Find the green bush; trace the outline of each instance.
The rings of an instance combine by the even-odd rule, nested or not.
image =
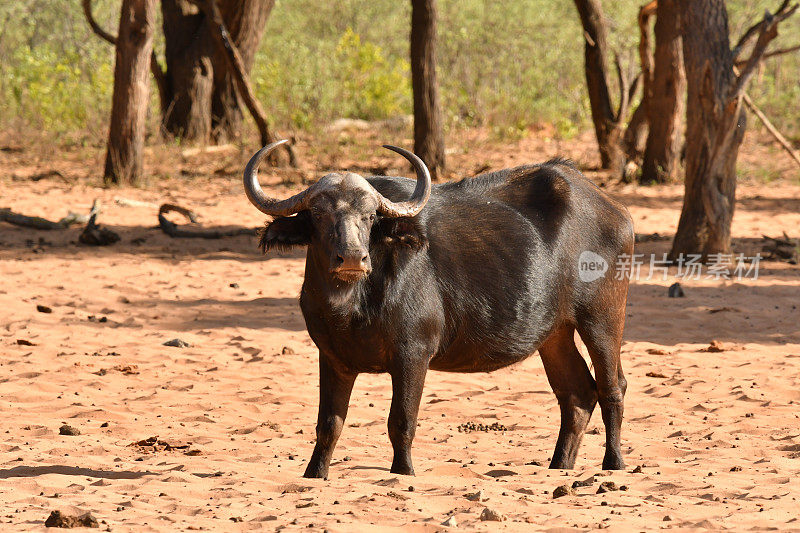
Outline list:
[[[338,63],[336,83],[341,87],[343,99],[353,106],[348,114],[355,118],[370,119],[387,118],[408,111],[411,98],[411,90],[409,80],[410,66],[405,59],[397,58],[392,61],[386,59],[380,47],[371,43],[362,43],[360,36],[349,27],[337,44],[335,57]]]

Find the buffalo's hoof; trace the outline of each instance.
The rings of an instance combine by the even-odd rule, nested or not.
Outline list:
[[[621,470],[625,469],[625,464],[623,460],[620,456],[606,456],[603,461],[602,469],[607,470]]]
[[[413,466],[409,465],[401,465],[397,466],[393,465],[391,468],[390,473],[405,475],[414,476],[415,474]]]
[[[327,469],[317,468],[312,468],[310,464],[303,475],[304,478],[310,478],[327,479],[328,475]]]

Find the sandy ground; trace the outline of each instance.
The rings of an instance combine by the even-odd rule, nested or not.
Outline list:
[[[118,206],[117,197],[160,203],[171,199],[196,209],[206,224],[258,226],[263,220],[242,195],[237,177],[244,154],[207,157],[197,166],[189,156],[171,155],[160,172],[173,176],[145,189],[103,189],[94,175],[102,154],[75,151],[62,156],[75,165],[34,182],[30,178],[49,168],[48,159],[3,152],[0,206],[57,220],[69,210],[87,211],[94,197],[104,200],[100,221],[121,234],[122,241],[106,249],[75,245],[80,228],[45,233],[0,223],[0,510],[1,530],[40,529],[51,510],[93,514],[105,529],[134,531],[290,529],[439,531],[450,516],[459,528],[480,530],[667,529],[800,530],[800,268],[783,263],[761,262],[758,280],[681,280],[686,298],[667,298],[667,287],[677,280],[675,269],[647,280],[647,266],[631,287],[623,359],[629,383],[623,437],[627,471],[602,472],[603,430],[598,409],[589,427],[574,471],[549,471],[546,467],[557,436],[559,413],[538,358],[488,375],[429,373],[414,448],[416,478],[389,474],[391,451],[385,427],[391,391],[388,375],[362,375],[357,381],[348,418],[327,481],[301,478],[312,449],[317,401],[317,353],[306,332],[297,302],[304,264],[303,253],[260,255],[251,236],[211,241],[170,239],[155,229],[155,208]],[[733,228],[737,251],[759,251],[761,234],[799,236],[800,188],[795,182],[743,185]],[[617,188],[613,193],[629,206],[639,234],[671,235],[677,223],[681,187]],[[595,476],[594,484],[554,500],[555,487]],[[654,240],[638,245],[638,253],[665,253],[670,241]],[[488,159],[491,168],[525,159],[518,154]],[[486,507],[506,517],[502,523],[479,520]],[[612,481],[628,489],[596,494],[602,481]],[[471,422],[501,429],[465,432],[458,427]],[[162,345],[174,337],[192,344],[184,349]],[[63,423],[76,428],[81,435],[59,435]],[[713,340],[721,343],[721,352],[704,351]],[[161,445],[135,444],[156,435]],[[474,158],[464,169],[484,165]],[[274,184],[288,176],[266,176]],[[466,496],[481,491],[479,502]]]

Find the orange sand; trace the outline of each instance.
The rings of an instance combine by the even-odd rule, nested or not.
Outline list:
[[[0,204],[28,214],[60,218],[68,210],[87,211],[94,197],[105,201],[100,221],[121,233],[123,241],[107,249],[75,246],[79,227],[60,232],[37,232],[0,223],[0,457],[0,528],[39,529],[52,509],[72,513],[89,511],[115,531],[234,530],[286,527],[293,529],[438,531],[451,515],[461,529],[564,530],[606,527],[621,531],[668,528],[800,530],[800,310],[800,268],[782,263],[764,262],[757,281],[684,281],[685,299],[667,299],[667,286],[675,281],[673,267],[667,281],[641,279],[631,285],[623,361],[629,383],[622,440],[628,471],[602,472],[603,430],[598,408],[590,424],[574,472],[546,470],[558,429],[559,412],[538,358],[491,374],[429,373],[414,448],[416,478],[389,474],[391,451],[385,426],[391,392],[388,375],[364,375],[358,378],[347,423],[337,448],[328,481],[300,478],[313,446],[317,399],[317,353],[305,330],[297,301],[303,273],[303,252],[261,257],[251,236],[212,241],[171,239],[155,230],[155,208],[117,206],[115,196],[159,203],[171,198],[198,211],[206,223],[257,226],[263,220],[240,193],[238,166],[245,154],[236,154],[223,175],[199,177],[194,183],[175,179],[148,189],[101,189],[82,179],[49,178],[33,183],[23,178],[42,166],[17,167],[18,179],[1,178]],[[742,186],[733,231],[740,251],[757,252],[761,234],[796,233],[800,222],[800,185]],[[638,233],[674,233],[683,190],[671,187],[617,189],[614,194],[630,206]],[[597,474],[596,484],[554,501],[555,487]],[[151,452],[130,444],[154,436],[189,448]],[[458,432],[458,425],[468,422],[506,425],[506,432]],[[638,244],[637,253],[665,252],[670,241]],[[611,480],[629,490],[595,495],[600,482]],[[507,517],[503,523],[479,521],[484,506]],[[191,348],[168,348],[161,343],[177,337],[192,344]],[[81,430],[79,437],[58,435],[63,422]],[[723,353],[702,352],[713,339],[723,343]],[[464,496],[481,490],[487,501],[471,501]],[[52,307],[52,314],[37,312],[37,304]]]

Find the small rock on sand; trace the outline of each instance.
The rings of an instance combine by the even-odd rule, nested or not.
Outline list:
[[[57,510],[51,512],[51,513],[45,522],[45,527],[68,528],[86,527],[93,528],[99,528],[99,522],[89,513],[86,513],[78,516],[66,515]]]
[[[718,353],[723,352],[728,350],[728,347],[721,342],[717,340],[712,340],[707,348],[704,348],[699,351],[703,352],[714,353]]]
[[[43,313],[52,313],[53,311],[51,307],[44,305],[40,304],[36,306],[37,311]]]
[[[668,296],[671,298],[678,298],[686,296],[681,285],[676,282],[669,287],[668,292]]]
[[[505,516],[494,510],[489,508],[484,508],[480,516],[480,521],[496,521],[500,522],[505,520]]]
[[[591,486],[595,481],[595,477],[593,476],[589,476],[591,477],[584,479],[586,480],[577,480],[573,482],[572,487],[573,489],[577,488]]]
[[[167,341],[162,344],[165,346],[184,348],[191,347],[191,344],[180,339],[176,338]]]
[[[457,527],[457,522],[454,516],[450,515],[446,520],[442,522],[442,525],[448,527]]]
[[[81,433],[78,429],[73,427],[66,424],[63,424],[59,429],[59,434],[69,436],[77,436],[81,434]]]
[[[598,488],[597,493],[598,494],[615,491],[619,490],[619,487],[612,481],[605,481],[607,482],[602,482]]]
[[[568,485],[564,484],[556,488],[553,492],[553,499],[559,498],[563,496],[572,495],[575,493],[574,489]]]
[[[479,491],[474,493],[469,493],[465,495],[466,499],[470,501],[484,502],[488,500],[489,499],[485,494],[483,491]]]

